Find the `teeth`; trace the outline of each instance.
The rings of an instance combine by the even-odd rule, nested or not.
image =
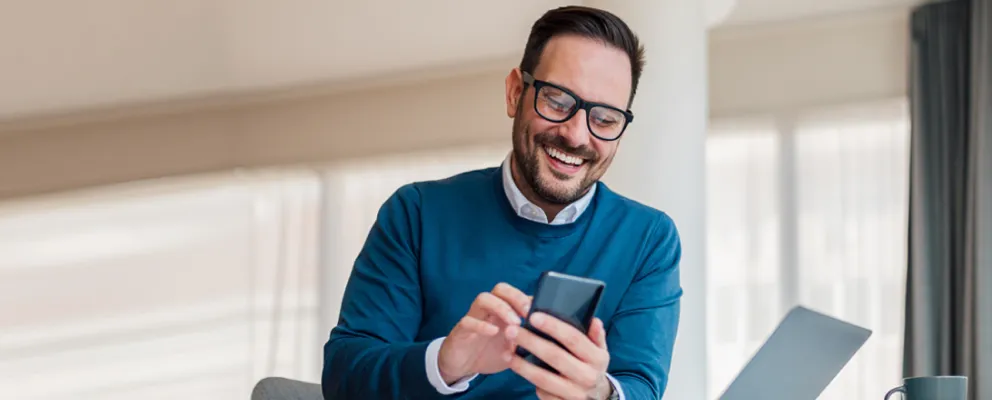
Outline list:
[[[571,165],[579,166],[585,161],[578,157],[572,156],[564,153],[557,149],[549,147],[544,147],[545,150],[549,155],[558,160]]]

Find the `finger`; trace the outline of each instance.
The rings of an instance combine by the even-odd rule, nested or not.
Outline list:
[[[470,308],[469,315],[479,319],[485,318],[485,316],[494,315],[508,325],[520,325],[521,319],[508,303],[500,298],[491,293],[485,292],[478,295],[472,306]]]
[[[549,393],[541,389],[537,389],[536,391],[537,397],[541,400],[562,400],[562,398]]]
[[[520,316],[527,316],[531,302],[531,298],[518,289],[506,283],[499,283],[494,288],[492,292],[494,295],[502,299],[511,305]]]
[[[520,329],[516,339],[516,343],[558,371],[561,375],[582,388],[593,388],[597,382],[598,374],[595,368],[578,359],[560,346],[537,335],[525,329]]]
[[[477,333],[486,336],[493,336],[499,333],[499,327],[489,322],[477,319],[470,316],[465,316],[460,321],[458,325],[470,332]]]
[[[594,318],[593,324],[592,324],[590,332],[590,337],[595,344],[602,349],[607,349],[606,334],[604,326],[602,321],[598,318]]]
[[[548,394],[563,398],[585,398],[585,391],[580,388],[576,385],[560,376],[535,365],[515,355],[510,363],[510,368],[519,375],[536,386],[537,389],[542,390]]]
[[[598,346],[584,333],[567,323],[544,313],[536,313],[529,318],[529,322],[539,330],[545,333],[559,342],[570,352],[586,362],[598,365],[602,364],[603,350]]]

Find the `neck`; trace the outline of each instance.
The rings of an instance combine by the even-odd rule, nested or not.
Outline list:
[[[529,201],[543,210],[549,221],[554,219],[565,207],[566,205],[557,204],[549,202],[539,196],[527,182],[523,177],[520,167],[515,158],[515,154],[510,157],[511,175],[516,186]]]

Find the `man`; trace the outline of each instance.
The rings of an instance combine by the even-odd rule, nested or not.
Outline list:
[[[659,399],[666,387],[682,292],[679,281],[680,240],[673,222],[666,214],[623,197],[599,182],[613,160],[620,138],[633,117],[629,110],[643,65],[643,48],[625,23],[607,11],[571,6],[549,11],[534,24],[520,65],[506,77],[507,115],[513,119],[512,151],[500,167],[468,172],[442,180],[414,183],[401,187],[384,203],[355,264],[345,292],[339,321],[326,345],[322,387],[326,399],[529,398],[552,399]],[[590,332],[581,332],[550,316],[535,313],[531,323],[564,345],[564,349],[520,327],[539,276],[546,269],[603,280],[607,285]],[[519,345],[560,371],[553,374],[515,355]]]

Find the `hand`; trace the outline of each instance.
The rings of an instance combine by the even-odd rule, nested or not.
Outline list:
[[[477,374],[492,374],[508,369],[515,346],[500,333],[508,327],[519,327],[522,317],[527,315],[532,299],[519,290],[506,283],[499,283],[492,291],[479,294],[472,304],[468,312],[451,331],[442,344],[438,356],[438,367],[445,382],[451,384],[465,377]]]
[[[593,321],[588,336],[563,321],[543,313],[535,313],[530,319],[530,324],[561,343],[565,349],[525,329],[507,329],[507,338],[530,352],[559,372],[555,374],[529,362],[514,354],[510,366],[512,370],[535,385],[538,397],[543,400],[556,399],[573,399],[578,400],[607,399],[612,391],[612,386],[606,376],[610,358],[607,349],[605,332],[602,321],[597,318]]]

